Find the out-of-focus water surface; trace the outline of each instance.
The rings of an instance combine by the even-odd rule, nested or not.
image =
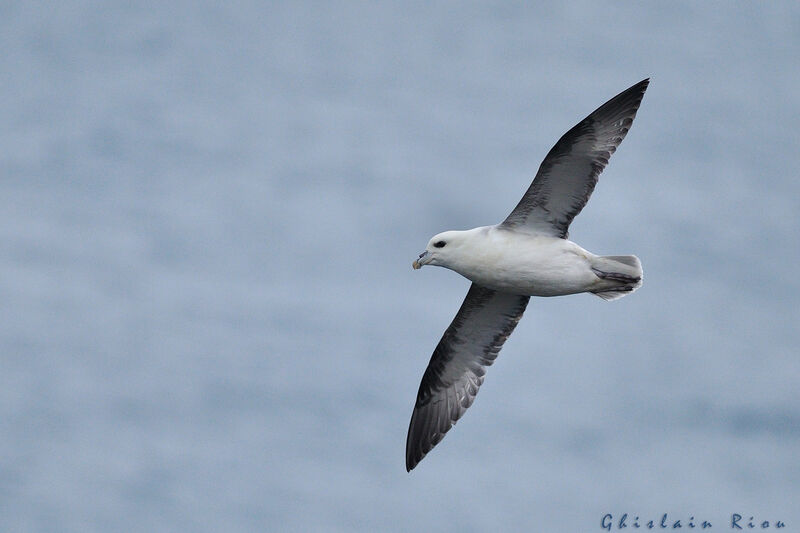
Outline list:
[[[117,2],[5,3],[0,17],[0,531],[600,531],[604,513],[710,522],[728,530],[731,513],[800,528],[800,324],[798,154],[800,11],[795,3],[586,3],[555,6],[425,3]],[[430,353],[461,302],[469,282],[442,268],[413,272],[410,263],[435,232],[497,223],[514,207],[546,152],[563,132],[611,96],[649,75],[653,80],[633,129],[605,171],[589,205],[572,226],[571,238],[598,254],[637,253],[645,266],[645,286],[633,296],[611,304],[587,295],[533,301],[466,417],[411,475],[404,470],[404,442],[415,394]]]

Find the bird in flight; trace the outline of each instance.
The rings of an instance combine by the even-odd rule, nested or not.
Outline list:
[[[471,280],[472,284],[458,312],[436,347],[422,378],[408,431],[406,447],[406,469],[413,469],[470,407],[483,381],[487,366],[492,364],[505,341],[520,320],[531,296],[557,296],[588,292],[607,300],[615,300],[641,287],[643,271],[637,256],[597,256],[567,239],[569,224],[586,204],[605,166],[630,129],[649,82],[645,79],[609,100],[563,135],[544,159],[532,183],[516,207],[501,224],[462,231],[448,231],[435,235],[412,265],[415,270],[430,264],[448,268]]]

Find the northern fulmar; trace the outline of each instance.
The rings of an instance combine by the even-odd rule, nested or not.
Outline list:
[[[586,204],[605,166],[630,129],[649,82],[645,79],[612,98],[563,135],[543,160],[532,183],[518,204],[502,223],[463,231],[448,231],[435,235],[412,265],[415,270],[430,264],[448,268],[468,278],[472,284],[458,312],[436,347],[421,381],[407,436],[406,451],[406,471],[413,469],[470,407],[483,381],[487,366],[491,365],[521,317],[531,296],[557,296],[588,292],[607,300],[615,300],[641,287],[643,272],[637,256],[597,256],[567,239],[569,224]]]

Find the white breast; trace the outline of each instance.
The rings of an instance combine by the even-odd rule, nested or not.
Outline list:
[[[533,235],[492,227],[471,235],[469,245],[464,247],[459,255],[448,267],[463,275],[475,283],[500,291],[535,296],[554,296],[586,292],[598,278],[591,271],[589,260],[594,255],[569,240],[539,235]]]

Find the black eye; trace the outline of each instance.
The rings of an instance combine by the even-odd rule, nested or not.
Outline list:
[[[434,247],[439,248],[443,248],[446,244],[446,242],[444,241],[439,241],[435,243],[434,242]]]

